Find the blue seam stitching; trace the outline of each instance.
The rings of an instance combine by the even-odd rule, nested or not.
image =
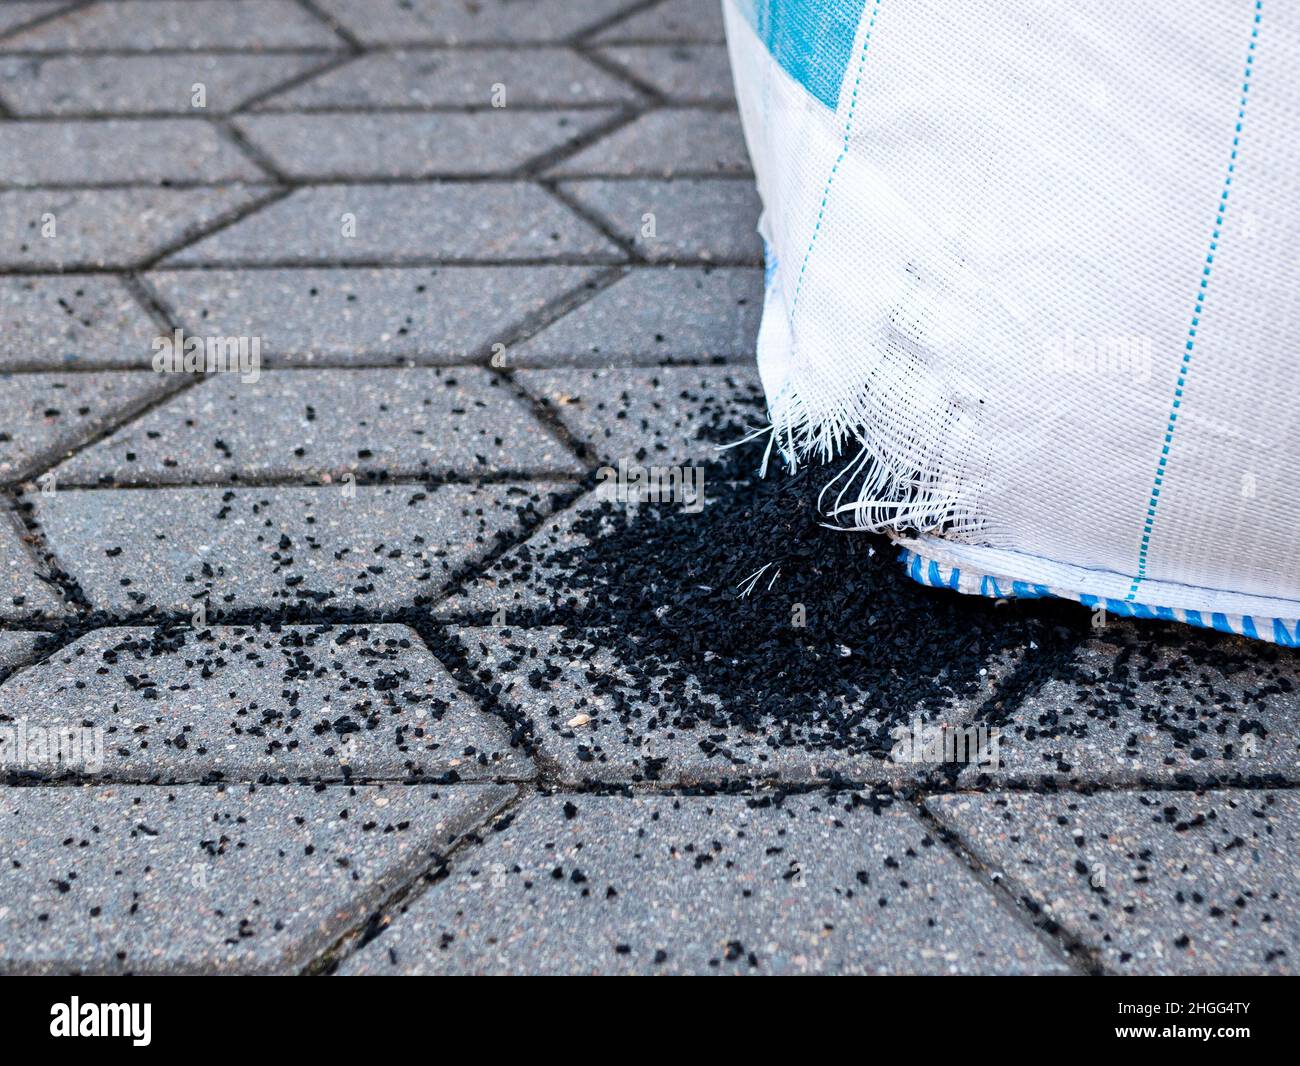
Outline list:
[[[839,167],[847,155],[852,126],[855,116],[861,78],[880,4],[875,2],[868,23],[845,124],[842,149],[827,177],[813,234],[803,260],[789,310],[788,318],[792,326],[808,262],[820,232],[833,181]]]
[[[1137,571],[1125,599],[1130,601],[1135,599],[1139,585],[1146,576],[1148,556],[1158,504],[1170,453],[1180,407],[1194,349],[1195,338],[1203,310],[1211,272],[1225,216],[1228,197],[1235,171],[1253,62],[1262,14],[1262,0],[1256,0],[1252,28],[1230,156],[1207,255],[1203,267],[1194,309],[1180,365],[1173,398],[1150,496],[1140,544]]]

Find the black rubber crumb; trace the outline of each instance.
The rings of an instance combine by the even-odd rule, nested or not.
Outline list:
[[[833,471],[818,466],[787,475],[775,462],[766,479],[755,477],[763,446],[757,443],[728,452],[705,471],[708,503],[698,514],[673,504],[643,504],[633,512],[613,499],[576,512],[577,545],[544,550],[525,547],[503,557],[496,583],[507,605],[517,584],[555,592],[546,610],[508,610],[510,627],[564,626],[556,657],[582,659],[598,645],[613,651],[626,681],[591,675],[590,683],[627,705],[626,728],[637,735],[699,726],[706,746],[710,727],[763,731],[767,744],[882,755],[890,749],[889,729],[909,720],[919,706],[934,708],[950,697],[976,695],[982,675],[1000,651],[1031,647],[1045,651],[1033,657],[1046,674],[1056,669],[1061,657],[1046,650],[1070,647],[1085,633],[1088,616],[1078,605],[1039,601],[1001,604],[923,587],[909,580],[897,559],[899,551],[884,537],[826,528],[817,512],[817,495]],[[528,660],[528,648],[505,631],[500,635],[533,688],[547,689],[557,674],[553,666]],[[737,439],[744,431],[720,412],[700,436],[721,441]],[[546,585],[556,573],[563,575],[562,591]],[[518,736],[529,734],[536,724],[520,720]]]

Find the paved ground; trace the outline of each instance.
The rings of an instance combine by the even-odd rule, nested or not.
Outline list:
[[[0,4],[0,752],[0,971],[434,972],[1293,972],[1300,967],[1300,694],[1296,656],[1244,641],[1112,623],[1047,649],[1031,639],[987,657],[957,695],[917,705],[926,720],[1000,729],[1000,761],[941,773],[864,748],[840,749],[795,728],[701,721],[689,670],[660,685],[624,656],[627,635],[570,624],[592,590],[544,557],[560,545],[572,560],[593,547],[591,471],[602,463],[712,459],[697,427],[723,409],[751,413],[761,280],[756,198],[736,117],[715,0],[24,0]],[[257,375],[156,373],[154,339],[174,332],[258,340]]]

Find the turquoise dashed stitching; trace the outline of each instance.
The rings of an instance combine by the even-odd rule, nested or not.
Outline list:
[[[820,232],[833,181],[839,167],[847,155],[851,131],[856,111],[860,83],[879,7],[878,1],[873,6],[865,35],[845,124],[842,149],[827,178],[813,234],[803,260],[789,310],[788,318],[792,326],[795,311],[801,291],[808,262]]]
[[[1222,228],[1236,164],[1262,11],[1262,0],[1256,0],[1252,27],[1230,157],[1192,316],[1181,360],[1169,416],[1151,492],[1140,544],[1137,573],[1125,598],[1130,601],[1135,598],[1139,585],[1145,577],[1155,518],[1194,347],[1195,339],[1207,292],[1209,279]]]

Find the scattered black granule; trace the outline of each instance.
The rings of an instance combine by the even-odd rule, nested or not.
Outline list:
[[[737,727],[764,732],[770,745],[884,755],[893,744],[889,729],[909,721],[920,705],[933,709],[952,696],[978,697],[990,687],[980,675],[1004,649],[1064,647],[1083,635],[1089,615],[1076,605],[1042,601],[995,603],[921,586],[906,577],[895,547],[884,537],[824,527],[817,508],[818,491],[832,475],[826,467],[806,468],[793,475],[774,468],[766,479],[755,478],[761,447],[737,448],[706,472],[707,505],[697,514],[671,503],[641,504],[634,513],[615,499],[575,511],[574,531],[585,541],[548,550],[526,547],[505,560],[496,581],[508,606],[515,582],[541,586],[554,573],[562,574],[565,587],[546,611],[508,611],[511,626],[564,625],[566,630],[556,650],[571,659],[584,657],[594,628],[629,679],[616,685],[607,677],[589,677],[600,692],[614,686],[630,733],[698,727],[701,750],[726,760],[725,737],[709,728]],[[545,691],[557,675],[547,662],[519,660],[530,686]],[[734,426],[717,434],[733,441],[743,432]],[[1042,671],[1048,674],[1058,659],[1044,654]],[[510,652],[527,652],[504,631]],[[643,709],[632,720],[630,701]]]

